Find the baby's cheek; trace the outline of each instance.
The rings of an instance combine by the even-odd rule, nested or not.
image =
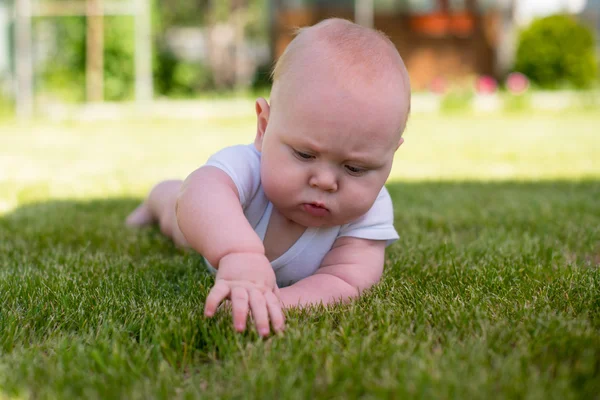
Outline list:
[[[354,218],[358,218],[368,212],[373,205],[376,199],[378,192],[374,194],[373,190],[362,188],[357,188],[353,193],[349,193],[348,200],[349,205],[350,203],[349,210],[353,213]]]
[[[354,208],[355,218],[357,218],[363,215],[367,212],[368,212],[372,205],[372,203],[368,201],[369,200],[363,197],[357,201],[357,202]]]
[[[274,178],[276,178],[269,172],[264,171],[261,177],[261,182],[264,190],[268,197],[272,197],[277,186],[276,182],[274,182]]]
[[[286,178],[285,171],[273,169],[265,170],[261,176],[263,188],[270,200],[276,202],[280,199],[287,197],[289,194],[290,187],[289,183],[290,181],[289,177]]]
[[[293,166],[279,164],[273,171],[271,178],[271,183],[274,187],[273,189],[281,191],[286,191],[296,189],[301,186],[304,181],[302,177],[301,171]]]

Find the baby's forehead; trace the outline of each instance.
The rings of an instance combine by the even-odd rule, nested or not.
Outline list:
[[[379,32],[342,20],[326,20],[314,26],[301,30],[297,37],[292,41],[279,61],[274,73],[275,81],[286,72],[293,72],[298,68],[308,68],[316,62],[328,62],[335,68],[339,69],[338,73],[345,72],[359,73],[361,70],[369,73],[378,75],[388,70],[395,70],[400,72],[404,66],[402,60],[394,46],[386,36]]]
[[[362,83],[371,86],[395,87],[398,92],[409,96],[410,90],[409,77],[403,62],[394,45],[383,33],[357,25],[346,20],[334,19],[324,21],[314,26],[302,29],[277,62],[273,73],[274,87],[288,85],[296,80],[301,80],[307,83],[324,74],[337,81],[344,80],[346,85],[358,84]]]
[[[389,90],[384,94],[375,90],[365,90],[359,86],[347,89],[326,79],[305,84],[300,80],[283,88],[277,97],[272,99],[272,121],[278,126],[302,136],[307,133],[318,132],[333,134],[343,142],[347,139],[352,139],[348,135],[356,134],[362,136],[367,136],[376,141],[389,142],[401,134],[405,110],[402,100],[393,91]]]

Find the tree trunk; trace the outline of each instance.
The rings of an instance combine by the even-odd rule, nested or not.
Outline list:
[[[103,21],[103,7],[102,0],[87,0],[87,34],[86,38],[87,42],[86,67],[86,84],[87,100],[90,102],[103,102],[103,57],[104,43],[103,38],[104,34]]]

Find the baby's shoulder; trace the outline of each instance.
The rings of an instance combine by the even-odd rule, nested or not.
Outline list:
[[[246,202],[254,197],[260,187],[260,154],[256,149],[253,144],[249,145],[236,145],[225,148],[219,151],[209,158],[205,165],[218,168],[225,172],[231,179],[237,188],[242,204],[246,205]]]
[[[205,165],[219,167],[227,172],[236,170],[241,171],[252,171],[260,169],[260,154],[252,143],[251,145],[236,145],[224,148],[212,155],[207,161]]]
[[[217,158],[234,160],[245,159],[253,159],[260,160],[260,153],[253,144],[238,144],[223,148],[218,151],[211,156],[209,160]]]

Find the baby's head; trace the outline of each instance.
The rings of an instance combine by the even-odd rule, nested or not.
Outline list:
[[[401,143],[410,108],[410,85],[407,71],[395,47],[383,34],[342,19],[330,19],[300,31],[280,58],[274,70],[270,105],[262,98],[256,104],[258,126],[255,144],[261,154],[261,178],[266,195],[284,216],[305,226],[340,225],[358,218],[369,210],[389,175],[394,153]]]

